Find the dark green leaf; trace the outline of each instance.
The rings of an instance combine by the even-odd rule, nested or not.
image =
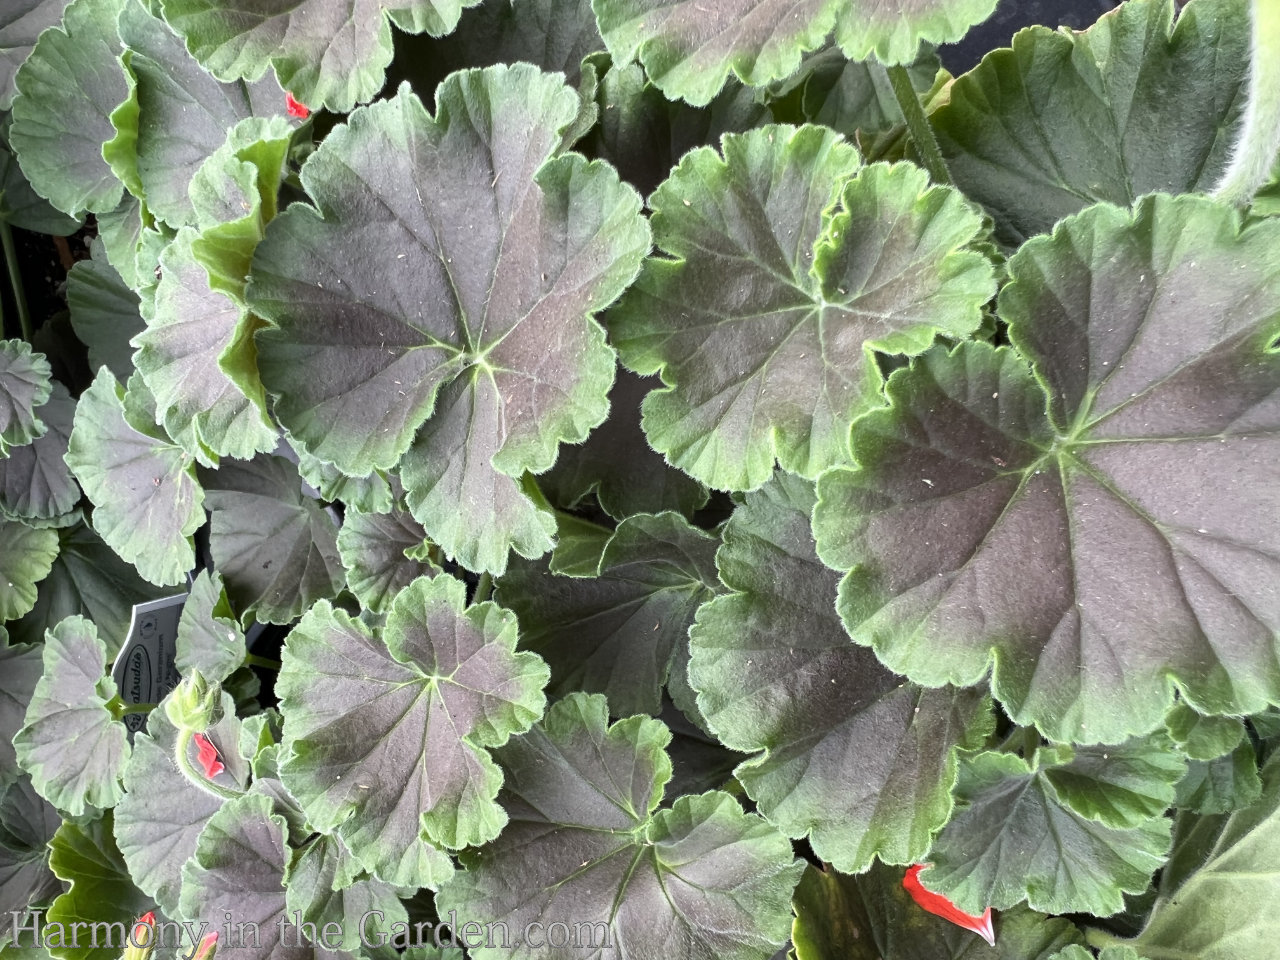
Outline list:
[[[714,488],[751,490],[769,479],[776,459],[786,470],[813,478],[826,466],[848,461],[848,431],[853,418],[878,400],[881,379],[870,350],[912,355],[925,350],[939,332],[961,337],[978,328],[982,306],[995,291],[991,265],[981,254],[964,248],[983,230],[979,214],[950,188],[929,187],[925,172],[909,164],[861,166],[855,149],[826,128],[773,126],[723,139],[723,158],[708,147],[690,152],[650,200],[656,244],[668,257],[650,258],[638,280],[609,318],[611,336],[625,365],[642,374],[660,372],[669,389],[652,392],[644,403],[643,427],[650,443],[674,464]]]
[[[406,510],[394,506],[387,513],[369,513],[348,509],[337,537],[337,545],[346,573],[347,584],[365,609],[378,613],[385,613],[395,596],[417,577],[437,575],[439,568],[429,560],[425,531]]]
[[[62,21],[63,10],[70,0],[12,0],[0,15],[0,110],[9,110],[16,91],[13,84],[14,75],[30,53],[42,31]]]
[[[319,831],[337,831],[366,868],[383,880],[401,886],[437,886],[447,871],[447,861],[433,844],[457,848],[485,842],[498,834],[506,819],[495,799],[503,777],[488,751],[528,728],[542,713],[548,671],[536,654],[517,652],[515,616],[488,602],[465,609],[465,585],[450,576],[417,580],[395,598],[379,639],[357,620],[321,601],[288,637],[277,687],[285,720],[283,778]]]
[[[303,480],[314,488],[322,500],[328,502],[341,501],[346,508],[371,513],[386,513],[391,511],[396,500],[396,496],[386,474],[376,470],[365,477],[350,477],[333,466],[291,446],[298,459],[298,469]]]
[[[42,354],[34,353],[28,344],[19,340],[0,340],[0,456],[7,456],[10,446],[25,445],[44,433],[45,427],[36,414],[36,410],[48,401],[51,391],[50,370],[48,361]]]
[[[118,694],[113,680],[106,674],[108,650],[91,622],[81,617],[70,617],[49,631],[43,650],[43,672],[26,711],[25,722],[13,740],[19,765],[30,775],[37,791],[56,807],[78,817],[91,808],[111,808],[123,794],[119,780],[131,753],[125,726],[114,717],[108,705]]]
[[[24,777],[0,789],[0,945],[7,941],[14,925],[14,912],[21,918],[27,908],[45,905],[62,891],[62,885],[49,869],[46,845],[63,821],[55,809],[35,792],[28,778]],[[22,939],[31,940],[30,932],[22,934]],[[10,952],[0,947],[0,953],[7,957]]]
[[[195,578],[183,608],[176,635],[174,666],[186,677],[195,669],[210,683],[220,683],[243,665],[247,654],[245,638],[226,593],[221,574],[202,570]]]
[[[1207,760],[1192,760],[1186,775],[1177,785],[1176,806],[1200,814],[1223,814],[1244,809],[1258,801],[1262,790],[1262,783],[1258,771],[1258,755],[1248,741],[1239,744],[1224,755]]]
[[[27,707],[43,671],[42,648],[34,644],[9,645],[5,636],[4,628],[0,625],[0,790],[19,778],[20,774],[12,742],[14,736],[24,724]],[[0,918],[5,912],[0,910]]]
[[[50,520],[69,513],[80,499],[80,490],[63,459],[67,450],[76,404],[64,386],[54,381],[49,400],[35,411],[46,427],[47,431],[28,445],[9,448],[7,459],[0,459],[0,514],[31,520]]]
[[[71,323],[77,336],[88,348],[90,366],[95,369],[106,365],[120,382],[127,382],[133,371],[131,338],[144,329],[144,323],[139,311],[139,298],[106,258],[105,247],[95,249],[95,259],[78,261],[68,274],[66,292]],[[99,217],[99,229],[106,230],[104,218]]]
[[[1189,757],[1196,760],[1208,760],[1217,758],[1229,752],[1239,745],[1246,733],[1243,722],[1239,718],[1222,716],[1205,716],[1181,702],[1174,706],[1165,720],[1166,729],[1179,748]]]
[[[497,599],[512,609],[520,620],[523,645],[540,654],[552,669],[551,694],[560,696],[576,690],[605,694],[615,715],[658,714],[663,688],[672,670],[677,668],[677,648],[685,648],[690,624],[699,605],[713,596],[718,584],[714,561],[717,539],[690,525],[679,514],[637,515],[622,522],[605,547],[595,578],[556,577],[542,561],[514,566],[501,581]]]
[[[1071,760],[1061,765],[1045,767],[1043,776],[1063,803],[1082,816],[1121,828],[1137,827],[1151,819],[1161,817],[1174,802],[1174,787],[1188,770],[1186,761],[1162,733],[1131,740],[1123,744],[1077,748]]]
[[[37,596],[37,584],[49,575],[58,550],[58,531],[50,528],[35,528],[17,520],[9,520],[0,514],[0,622],[21,617],[34,607]]]
[[[872,646],[885,664],[923,684],[976,684],[990,672],[992,689],[1018,724],[1033,724],[1055,741],[1114,742],[1157,728],[1172,705],[1175,683],[1189,705],[1205,713],[1245,714],[1280,700],[1280,594],[1274,589],[1280,558],[1280,353],[1271,347],[1280,329],[1280,222],[1264,220],[1242,227],[1237,213],[1204,198],[1153,196],[1127,211],[1101,204],[1059,225],[1053,236],[1032,240],[1013,257],[999,307],[1014,343],[1034,363],[1035,373],[1012,351],[974,343],[928,355],[889,381],[890,408],[859,421],[852,440],[859,470],[832,470],[820,482],[814,527],[822,560],[849,573],[841,587],[840,613],[855,640]]]
[[[0,126],[0,220],[26,230],[62,236],[75,232],[80,222],[55,209],[32,188],[22,171],[17,160],[9,146],[7,129]],[[5,50],[0,46],[0,102],[4,99],[3,90],[7,85],[5,74]],[[5,27],[0,23],[0,45],[4,42]],[[61,6],[56,0],[45,4],[49,9]]]
[[[393,886],[369,877],[361,877],[362,868],[337,835],[318,836],[296,853],[285,876],[287,911],[292,921],[296,912],[303,923],[314,923],[320,932],[328,924],[338,924],[338,932],[328,943],[357,954],[364,944],[375,943],[397,923],[407,923],[408,915]],[[381,914],[380,918],[369,917],[374,910]],[[383,951],[394,957],[394,951]]]
[[[498,839],[483,850],[441,890],[436,900],[442,913],[456,908],[459,916],[502,920],[517,932],[530,922],[563,923],[599,944],[607,926],[612,948],[619,956],[759,960],[771,957],[787,936],[790,920],[789,900],[803,865],[793,859],[790,844],[758,816],[744,813],[735,799],[719,791],[679,798],[670,809],[656,810],[672,768],[664,749],[671,737],[662,722],[638,715],[608,726],[604,697],[576,693],[550,708],[544,722],[500,752],[508,774],[507,805],[511,821]],[[471,951],[476,960],[517,959],[569,955],[513,943],[513,949],[481,948]]]

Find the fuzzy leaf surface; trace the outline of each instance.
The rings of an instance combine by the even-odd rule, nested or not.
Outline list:
[[[32,609],[37,600],[37,584],[50,574],[58,548],[58,531],[50,528],[35,528],[17,520],[8,519],[0,515],[0,622],[21,617]]]
[[[65,387],[55,381],[48,401],[36,410],[36,414],[45,425],[46,431],[30,443],[9,449],[7,459],[0,459],[0,515],[32,520],[50,520],[69,513],[80,499],[81,493],[64,460],[72,427],[76,404]]]
[[[440,570],[425,556],[428,548],[425,531],[407,511],[397,506],[384,513],[348,509],[337,537],[337,547],[345,569],[347,584],[364,608],[379,613],[386,612],[395,596],[418,577],[436,575]]]
[[[11,446],[25,445],[44,433],[45,427],[36,414],[36,410],[47,402],[51,393],[50,366],[43,354],[35,353],[28,344],[20,340],[0,340],[0,455],[7,455]]]

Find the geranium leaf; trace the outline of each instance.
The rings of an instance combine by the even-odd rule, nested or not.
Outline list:
[[[0,789],[0,945],[7,941],[14,924],[15,912],[20,919],[29,907],[44,906],[62,891],[62,884],[49,869],[47,844],[62,823],[57,811],[34,790],[28,778],[24,777]],[[0,955],[8,956],[9,951],[0,946]]]
[[[408,915],[393,886],[371,877],[361,877],[362,868],[337,835],[318,836],[295,854],[285,877],[287,910],[291,920],[299,919],[304,923],[315,923],[317,930],[323,930],[326,924],[337,924],[340,932],[329,940],[330,944],[358,955],[363,947],[376,942],[396,923],[407,924]],[[376,920],[371,914],[375,911],[381,915]]]
[[[29,643],[42,641],[46,632],[68,616],[82,615],[98,626],[100,636],[107,642],[109,656],[113,658],[128,631],[133,604],[155,599],[173,592],[155,586],[142,579],[132,566],[122,560],[84,522],[57,530],[59,547],[49,575],[40,582],[35,605],[20,621],[10,622],[8,626],[13,640]]]
[[[66,461],[95,507],[94,527],[103,540],[123,558],[133,564],[144,578],[159,585],[181,584],[196,561],[192,536],[204,521],[203,492],[196,480],[194,459],[180,447],[149,432],[144,434],[126,418],[125,394],[109,370],[102,368],[78,403]]]
[[[1161,816],[1174,803],[1175,787],[1188,770],[1186,761],[1163,734],[1155,734],[1119,744],[1076,748],[1070,762],[1044,768],[1043,777],[1054,789],[1059,799],[1078,814],[1120,828],[1138,827],[1144,822]]]
[[[34,644],[9,645],[4,633],[4,628],[0,626],[0,790],[20,777],[22,771],[18,768],[12,740],[14,736],[24,724],[26,710],[43,671],[42,647]]]
[[[0,622],[21,617],[34,607],[37,596],[37,584],[49,574],[58,551],[58,532],[54,529],[32,527],[18,520],[12,520],[0,515]]]
[[[964,245],[981,234],[981,219],[960,195],[947,188],[929,187],[924,171],[911,165],[861,167],[855,149],[826,128],[771,126],[723,138],[723,158],[708,147],[690,152],[650,200],[656,244],[669,257],[648,259],[640,278],[609,317],[610,334],[625,364],[643,375],[660,371],[669,389],[654,392],[645,400],[643,423],[649,442],[672,463],[714,488],[741,490],[757,488],[772,474],[775,458],[786,470],[813,478],[825,467],[848,460],[847,437],[851,420],[877,398],[881,380],[870,352],[921,353],[940,332],[962,337],[976,329],[995,287],[990,262]]]
[[[996,945],[990,947],[981,937],[920,908],[902,886],[903,869],[876,863],[864,874],[853,876],[807,867],[794,896],[796,919],[792,933],[796,960],[1055,960],[1060,949],[1084,942],[1080,932],[1068,919],[1047,917],[1020,906],[1000,913],[995,920]]]
[[[137,167],[147,206],[154,215],[175,227],[194,222],[195,212],[187,190],[199,166],[224,144],[228,130],[247,117],[277,117],[287,128],[285,94],[272,76],[250,85],[239,80],[222,84],[205,71],[163,21],[147,12],[141,0],[127,0],[119,21],[119,36],[131,52],[129,67],[136,79],[139,114],[137,136]]]
[[[1244,724],[1239,718],[1220,716],[1205,716],[1179,701],[1165,719],[1166,729],[1180,750],[1194,760],[1207,760],[1219,757],[1229,752],[1239,744],[1246,734]]]
[[[1106,917],[1124,909],[1123,894],[1144,892],[1169,849],[1171,821],[1159,816],[1122,829],[1089,818],[1070,807],[1071,797],[1060,796],[1045,772],[1070,761],[1070,748],[1042,748],[1032,764],[1012,754],[983,753],[962,764],[956,796],[960,809],[938,836],[928,856],[931,863],[919,876],[927,889],[950,898],[961,910],[979,915],[988,905],[1001,911],[1025,900],[1031,908],[1051,913],[1087,912]]]
[[[1199,960],[1266,960],[1274,955],[1276,931],[1274,911],[1260,907],[1280,900],[1280,753],[1264,766],[1262,796],[1256,803],[1228,817],[1189,818],[1185,830],[1180,823],[1178,846],[1161,882],[1159,895],[1146,925],[1133,944],[1148,960],[1169,960],[1193,955]]]
[[[392,510],[396,497],[386,474],[380,471],[375,471],[364,477],[352,477],[339,471],[336,467],[289,445],[298,458],[298,468],[302,479],[313,487],[325,502],[341,501],[345,508],[368,513],[386,513]]]
[[[572,509],[594,491],[603,510],[616,520],[642,513],[654,514],[674,510],[688,516],[707,502],[708,494],[703,486],[685,474],[672,468],[648,445],[641,427],[641,403],[645,395],[661,385],[656,378],[641,378],[622,367],[609,394],[610,417],[591,433],[583,445],[564,447],[554,469],[538,478],[539,486],[550,500],[567,509]]]
[[[836,39],[850,60],[864,60],[873,54],[885,63],[908,63],[916,58],[921,42],[937,43],[960,39],[969,27],[985,19],[995,7],[995,0],[807,0],[723,0],[709,7],[694,0],[593,0],[601,31],[616,63],[639,58],[647,72],[670,99],[683,98],[696,105],[706,104],[720,90],[731,71],[749,85],[760,86],[794,73],[804,52],[817,48],[835,27]]]
[[[386,612],[395,596],[419,576],[435,576],[440,569],[424,555],[427,547],[425,531],[406,510],[396,507],[385,513],[368,513],[358,510],[347,510],[337,538],[337,545],[346,573],[347,584],[365,609],[378,613]]]
[[[19,340],[0,340],[0,456],[7,455],[10,447],[25,445],[44,433],[46,428],[34,412],[47,401],[51,392],[50,366],[43,354],[33,352],[28,344]]]
[[[1001,238],[1012,244],[1050,229],[1057,220],[1099,200],[1122,204],[1151,191],[1178,193],[1208,190],[1221,177],[1234,139],[1232,129],[1246,101],[1243,86],[1249,60],[1249,4],[1244,0],[1186,4],[1174,29],[1174,4],[1164,0],[1136,0],[1121,4],[1091,28],[1080,32],[1033,27],[1016,35],[1011,48],[993,51],[976,69],[953,83],[948,102],[930,116],[954,182],[972,199],[983,204],[996,220]]]
[[[70,512],[80,499],[81,493],[63,458],[67,450],[76,404],[65,387],[55,381],[48,401],[35,412],[47,428],[45,433],[27,445],[9,448],[7,459],[0,459],[0,514],[31,520],[50,520]]]
[[[540,654],[552,669],[552,695],[579,690],[607,695],[611,710],[621,717],[637,713],[658,714],[663,689],[672,670],[677,668],[677,648],[686,646],[689,627],[699,605],[713,596],[718,585],[714,560],[717,540],[671,512],[655,515],[638,515],[624,520],[606,545],[595,577],[578,578],[553,575],[543,561],[515,565],[501,581],[497,599],[512,609],[520,620],[523,646]]]
[[[843,872],[863,872],[876,856],[888,863],[913,864],[927,852],[933,835],[950,817],[959,750],[978,748],[993,726],[989,701],[979,690],[920,689],[881,667],[872,652],[850,643],[834,610],[838,577],[818,561],[808,524],[814,498],[812,483],[783,474],[745,500],[728,523],[717,559],[721,579],[734,591],[701,607],[690,635],[690,678],[709,727],[727,747],[754,754],[734,774],[764,815],[788,836],[808,837],[817,855]]]
[[[1280,354],[1271,347],[1280,327],[1280,223],[1267,220],[1242,228],[1234,211],[1201,198],[1156,196],[1142,200],[1133,213],[1100,204],[1026,245],[1012,260],[999,307],[1014,343],[1035,364],[1036,376],[1013,351],[974,344],[932,353],[890,379],[891,408],[860,420],[853,437],[858,470],[834,470],[823,477],[813,523],[821,557],[834,568],[851,571],[841,586],[841,614],[854,639],[873,646],[883,663],[921,683],[976,684],[992,667],[991,688],[1019,724],[1033,724],[1055,741],[1115,742],[1160,726],[1178,687],[1189,704],[1206,713],[1245,714],[1280,699],[1275,577],[1280,571],[1280,390]]]
[[[176,634],[174,666],[185,676],[195,669],[210,683],[223,681],[244,664],[247,652],[245,639],[225,590],[221,574],[202,570],[195,578],[183,607]]]
[[[613,300],[634,275],[649,238],[636,195],[605,166],[570,156],[550,160],[560,128],[574,119],[578,99],[558,78],[520,65],[454,74],[440,86],[435,119],[409,90],[356,112],[329,136],[303,167],[302,181],[322,213],[296,204],[275,219],[255,258],[248,298],[255,311],[276,325],[258,335],[259,365],[280,421],[308,452],[355,476],[395,465],[426,421],[401,471],[412,511],[435,542],[467,568],[502,573],[510,547],[534,557],[551,548],[552,520],[522,493],[516,477],[549,468],[560,440],[579,441],[605,416],[613,356],[591,314]],[[355,243],[371,252],[357,263],[337,253]]]
[[[1245,741],[1221,756],[1205,760],[1192,760],[1185,776],[1177,785],[1175,804],[1178,808],[1206,815],[1223,814],[1247,808],[1258,801],[1263,789],[1258,770],[1258,756],[1251,743]]]
[[[66,291],[71,323],[76,335],[88,348],[90,368],[108,367],[120,382],[126,382],[133,371],[131,338],[143,330],[145,325],[140,313],[138,296],[106,258],[105,247],[96,247],[94,259],[78,261],[68,273]],[[105,218],[99,217],[100,231],[106,232]]]
[[[125,725],[115,718],[107,705],[118,695],[115,684],[107,673],[107,648],[91,622],[81,617],[69,617],[48,632],[43,651],[43,673],[28,705],[23,726],[13,739],[19,765],[30,775],[37,791],[58,808],[78,817],[91,808],[108,809],[124,795],[119,780],[131,752]]]
[[[788,936],[790,896],[802,869],[787,842],[759,817],[744,813],[735,799],[719,791],[679,798],[671,809],[656,811],[672,769],[665,748],[671,736],[662,722],[637,715],[608,726],[605,697],[576,693],[552,706],[543,722],[499,754],[508,774],[506,802],[511,822],[497,840],[484,849],[437,894],[438,909],[505,922],[515,931],[529,923],[593,925],[598,938],[608,926],[611,948],[622,956],[661,956],[677,960],[714,956],[726,960],[766,960]],[[504,956],[519,960],[549,955],[525,944],[511,950],[482,947],[471,952],[479,960]]]
[[[7,124],[0,124],[0,220],[23,229],[60,236],[74,233],[80,226],[79,221],[55,209],[31,187],[9,145]],[[0,46],[0,90],[6,85],[4,57],[7,52]],[[0,24],[0,45],[6,29]],[[60,8],[56,14],[60,18]],[[4,97],[0,91],[0,100]]]
[[[13,82],[15,73],[29,55],[39,36],[45,29],[59,23],[69,0],[15,0],[0,16],[0,110],[10,110],[16,92]]]
[[[64,822],[50,842],[50,865],[56,875],[71,885],[55,900],[44,917],[47,948],[61,960],[116,960],[120,955],[134,921],[153,908],[151,900],[136,887],[112,836],[112,813],[108,810],[103,818],[84,823]],[[48,924],[62,924],[64,945],[55,948],[51,942],[57,935]],[[85,925],[82,935],[72,925],[77,923]],[[90,937],[94,924],[107,924],[97,927],[96,937]]]
[[[495,799],[503,778],[488,751],[528,728],[542,713],[548,670],[535,654],[516,651],[515,616],[489,602],[464,609],[465,585],[450,576],[417,580],[395,598],[379,640],[361,623],[323,602],[314,607],[288,637],[277,687],[285,720],[283,778],[319,831],[336,831],[373,874],[399,886],[436,886],[443,878],[447,862],[430,844],[456,848],[485,842],[498,834],[506,820]]]
[[[126,0],[77,0],[66,7],[61,25],[45,30],[14,78],[19,95],[14,101],[11,143],[33,188],[57,209],[74,217],[86,211],[107,211],[117,207],[124,189],[103,157],[102,146],[117,134],[109,116],[130,95],[129,85],[117,58],[121,49],[115,22]]]
[[[346,0],[308,0],[265,8],[252,0],[163,0],[164,16],[203,67],[221,80],[258,79],[271,65],[282,85],[311,110],[323,107],[340,113],[374,97],[383,85],[385,69],[392,57],[392,24],[408,33],[448,34],[455,28],[462,10],[479,0]]]
[[[148,715],[147,730],[134,736],[132,756],[124,770],[125,795],[114,809],[114,836],[133,881],[167,913],[180,916],[179,905],[183,865],[195,854],[200,833],[212,815],[223,806],[224,801],[191,782],[178,768],[174,759],[177,732],[161,708]],[[204,733],[228,768],[217,778],[219,783],[244,789],[248,780],[248,766],[239,742],[242,724],[235,716],[232,699],[223,692],[224,719]],[[198,749],[193,741],[188,748],[188,755],[194,765]]]
[[[224,461],[219,471],[206,473],[208,490],[206,501],[211,512],[210,549],[216,568],[224,579],[227,592],[243,623],[251,616],[264,623],[289,623],[317,599],[335,596],[342,586],[342,569],[336,546],[337,529],[333,520],[316,500],[303,494],[295,465],[282,457],[260,455],[251,461]]]

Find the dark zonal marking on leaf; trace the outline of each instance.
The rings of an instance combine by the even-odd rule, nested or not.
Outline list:
[[[439,910],[505,921],[515,931],[531,922],[594,925],[595,936],[608,924],[613,949],[619,956],[662,957],[671,960],[766,960],[786,938],[791,923],[790,899],[803,865],[794,859],[789,843],[757,815],[744,813],[735,799],[719,791],[679,798],[670,809],[656,811],[672,768],[665,749],[671,734],[661,722],[637,715],[608,726],[606,700],[600,696],[575,693],[551,707],[544,722],[500,752],[509,777],[505,798],[511,821],[502,834],[439,892]],[[478,960],[536,960],[547,952],[513,942],[514,949],[480,948],[473,953]]]
[[[1236,213],[1202,198],[1157,196],[1141,200],[1134,213],[1098,205],[1024,247],[1013,259],[999,306],[1013,341],[1035,364],[1035,377],[1014,352],[974,343],[928,355],[890,380],[891,408],[860,421],[853,440],[859,471],[835,470],[823,477],[814,522],[820,553],[832,567],[848,571],[839,605],[848,631],[891,667],[922,683],[976,684],[991,669],[993,691],[1019,723],[1033,723],[1056,741],[1114,742],[1158,727],[1172,703],[1174,685],[1199,711],[1240,715],[1280,700],[1280,473],[1280,354],[1274,347],[1280,310],[1280,223],[1261,221],[1242,227]]]

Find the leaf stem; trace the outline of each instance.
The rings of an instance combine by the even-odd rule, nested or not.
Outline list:
[[[1238,206],[1248,205],[1269,177],[1280,152],[1280,5],[1273,0],[1255,0],[1252,4],[1252,30],[1251,59],[1246,106],[1230,164],[1213,193],[1215,197]]]
[[[248,653],[243,664],[247,666],[257,666],[266,669],[278,671],[283,667],[280,661]]]
[[[16,252],[16,247],[10,226],[7,221],[0,219],[0,242],[3,246],[3,250],[23,338],[31,344],[34,332],[27,304]]]
[[[1086,943],[1090,946],[1100,950],[1113,946],[1119,946],[1131,943],[1116,935],[1097,927],[1085,927],[1084,932]]]
[[[491,598],[493,583],[491,575],[487,572],[482,572],[480,576],[472,603],[473,605],[485,602]]]
[[[122,706],[117,712],[117,718],[130,715],[143,714],[149,713],[157,707],[158,703],[142,703],[128,706]]]
[[[1022,728],[1022,752],[1023,758],[1029,765],[1033,760],[1037,750],[1041,746],[1042,740],[1040,733],[1033,725]]]
[[[189,755],[189,748],[194,735],[194,731],[184,728],[179,730],[175,746],[174,759],[179,769],[191,783],[214,797],[225,800],[235,799],[243,795],[243,791],[229,789],[205,777],[192,766]]]
[[[948,184],[952,182],[950,175],[933,130],[905,65],[895,65],[884,68],[907,125],[908,131],[923,165],[936,184]]]

